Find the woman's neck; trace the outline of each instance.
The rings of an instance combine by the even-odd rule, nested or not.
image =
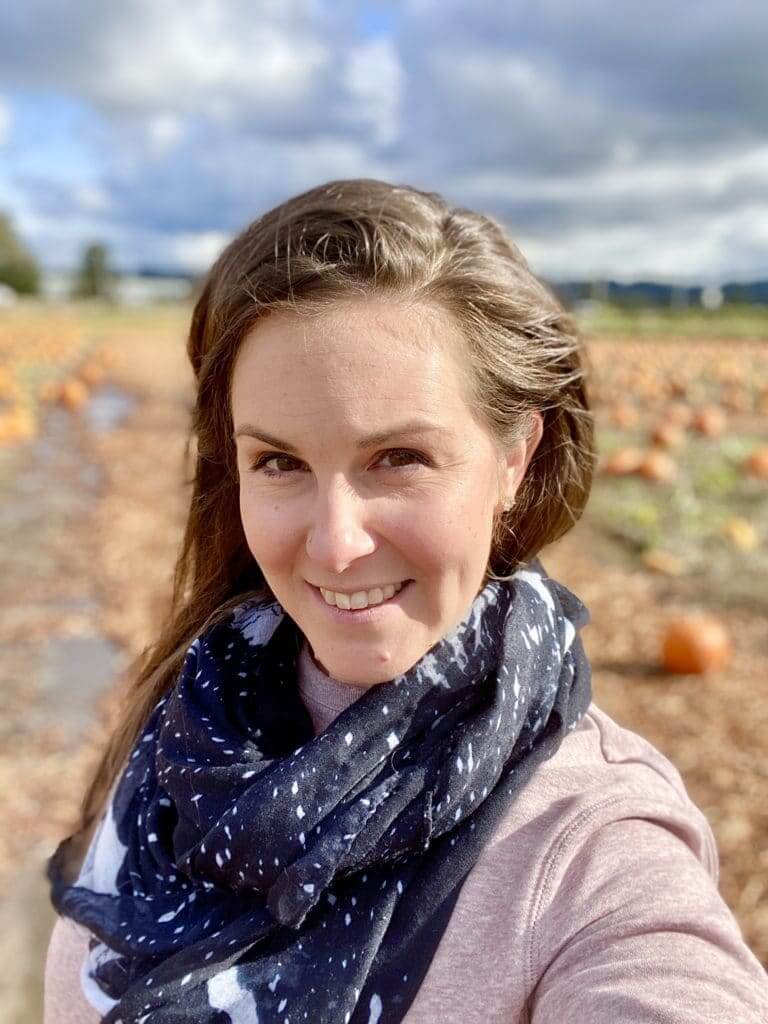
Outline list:
[[[298,686],[300,694],[312,717],[316,734],[328,727],[338,715],[367,691],[368,687],[355,685],[337,680],[324,671],[318,664],[305,638],[299,651],[297,666]]]

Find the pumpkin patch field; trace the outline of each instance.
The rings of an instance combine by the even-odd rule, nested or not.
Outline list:
[[[723,601],[765,597],[768,574],[768,503],[766,499],[768,476],[768,343],[762,340],[714,341],[613,339],[609,342],[593,340],[590,350],[594,363],[593,403],[597,414],[600,463],[588,511],[597,527],[633,552],[652,571],[695,579],[705,588],[715,588]]]
[[[598,458],[590,499],[583,520],[543,557],[544,564],[583,597],[593,618],[583,637],[594,669],[594,700],[617,721],[648,739],[675,764],[690,794],[712,825],[720,856],[720,892],[739,920],[750,947],[768,964],[768,678],[768,323],[765,335],[749,337],[593,336],[588,339]]]
[[[585,514],[565,536],[540,553],[545,569],[577,593],[591,613],[583,637],[593,668],[594,699],[615,721],[645,737],[670,759],[713,828],[720,855],[720,890],[757,957],[768,967],[768,485],[768,324],[762,334],[707,336],[588,334],[589,398],[595,413],[597,454],[592,490]],[[130,684],[132,662],[156,636],[169,599],[174,561],[181,541],[192,466],[185,444],[194,394],[183,345],[192,307],[171,305],[144,310],[67,306],[0,310],[0,643],[5,655],[0,672],[0,812],[15,825],[0,835],[0,884],[9,880],[21,860],[31,865],[41,907],[46,906],[42,867],[58,841],[72,830],[87,776]]]

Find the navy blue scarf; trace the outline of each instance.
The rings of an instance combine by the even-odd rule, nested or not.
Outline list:
[[[402,676],[370,688],[317,736],[296,684],[296,662],[302,636],[278,603],[247,601],[192,642],[174,688],[154,709],[108,801],[107,810],[74,886],[63,880],[64,840],[47,864],[53,906],[92,933],[84,993],[112,1024],[398,1024],[412,1004],[446,927],[463,883],[502,818],[542,761],[551,757],[585,712],[591,699],[591,670],[577,631],[590,620],[584,604],[533,560],[508,582],[491,581],[478,593],[465,619]]]

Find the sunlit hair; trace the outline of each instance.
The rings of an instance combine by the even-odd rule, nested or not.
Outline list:
[[[528,432],[531,410],[541,411],[545,430],[510,510],[496,513],[486,578],[504,578],[577,523],[589,495],[594,465],[593,417],[587,400],[585,352],[573,323],[551,292],[531,273],[522,254],[498,224],[486,216],[448,204],[440,195],[369,179],[332,181],[288,200],[254,221],[226,247],[207,274],[193,312],[187,347],[196,381],[196,399],[186,455],[195,465],[188,519],[176,565],[171,605],[158,636],[131,671],[119,720],[84,798],[79,826],[71,846],[78,858],[102,810],[107,795],[153,707],[169,690],[178,676],[186,650],[194,637],[248,596],[270,592],[248,548],[240,520],[237,469],[230,400],[233,365],[244,337],[269,313],[286,309],[309,315],[342,298],[387,297],[399,302],[437,305],[453,317],[464,343],[463,362],[473,412],[495,441],[499,455]]]

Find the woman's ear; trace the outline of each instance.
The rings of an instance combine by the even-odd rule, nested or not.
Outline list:
[[[537,410],[532,410],[530,414],[530,422],[528,434],[514,445],[507,455],[504,479],[504,488],[502,496],[502,508],[509,509],[514,503],[514,499],[533,455],[543,435],[543,415]]]

